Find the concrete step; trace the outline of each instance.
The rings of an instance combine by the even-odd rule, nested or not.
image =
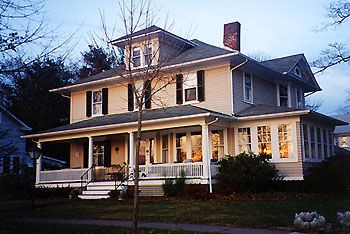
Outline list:
[[[89,200],[97,199],[107,199],[110,197],[107,195],[101,195],[99,194],[95,195],[89,194],[91,195],[83,194],[77,196],[81,199],[91,199]]]
[[[107,194],[111,191],[109,190],[86,190],[81,193],[84,195],[109,195]]]

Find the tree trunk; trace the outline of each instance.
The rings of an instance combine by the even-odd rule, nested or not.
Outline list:
[[[131,233],[136,234],[138,230],[138,221],[139,203],[138,205],[139,199],[139,168],[140,142],[142,138],[141,134],[142,122],[142,106],[139,106],[138,117],[137,135],[136,146],[136,156],[135,160],[134,179],[134,192],[133,209],[133,213],[132,226]]]

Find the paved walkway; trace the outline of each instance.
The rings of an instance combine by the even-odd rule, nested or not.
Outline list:
[[[264,229],[252,228],[237,228],[233,227],[212,225],[198,224],[184,224],[170,223],[148,222],[139,222],[139,227],[144,228],[149,228],[177,230],[191,231],[196,232],[212,232],[221,233],[244,234],[285,234],[290,232],[285,231]],[[17,219],[12,219],[11,221],[31,223],[54,223],[58,224],[91,225],[111,226],[124,227],[131,227],[131,221],[123,221],[101,220],[73,219],[63,219],[41,218],[19,218]]]

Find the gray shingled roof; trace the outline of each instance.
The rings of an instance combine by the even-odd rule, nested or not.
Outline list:
[[[303,54],[297,54],[295,55],[294,55],[278,58],[273,59],[260,62],[260,64],[261,64],[271,69],[280,73],[287,72],[301,59],[303,58]]]
[[[109,125],[123,124],[128,123],[137,123],[137,112],[128,112],[126,113],[117,114],[91,118],[86,120],[71,124],[61,126],[36,133],[37,134],[56,132],[94,127]],[[208,113],[214,115],[232,118],[232,116],[222,114],[217,112],[194,106],[190,105],[183,105],[179,106],[170,107],[148,110],[144,110],[143,115],[143,121],[152,120],[164,119],[168,118],[190,116]]]
[[[243,117],[261,115],[271,114],[284,113],[298,111],[302,110],[301,109],[286,107],[280,106],[260,105],[254,105],[247,108],[242,111],[235,114],[235,116],[239,117]]]
[[[334,134],[350,134],[350,125],[345,125],[341,126],[337,126],[334,131]],[[331,116],[334,118],[341,120],[345,122],[350,123],[350,114],[343,114],[345,115],[341,115]]]
[[[122,40],[132,37],[136,37],[140,35],[149,33],[154,32],[160,30],[164,31],[163,30],[163,29],[157,26],[153,25],[147,28],[143,29],[142,29],[133,33],[132,34],[120,37],[111,41],[112,44],[113,42]]]
[[[211,45],[207,44],[196,39],[190,40],[198,45],[197,46],[190,48],[179,54],[173,59],[168,63],[163,65],[166,66],[175,65],[202,59],[233,53],[232,51]],[[127,72],[124,65],[123,65],[116,68],[108,70],[81,80],[80,80],[73,84],[80,84],[112,77],[124,74]]]

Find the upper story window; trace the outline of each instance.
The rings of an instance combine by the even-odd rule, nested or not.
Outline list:
[[[133,48],[132,56],[133,66],[133,67],[137,67],[141,66],[141,51],[139,47],[137,47]]]
[[[145,66],[150,65],[152,64],[153,60],[153,49],[152,45],[146,45],[144,48],[144,61],[145,65],[144,63]]]
[[[297,77],[302,77],[300,69],[297,65],[294,69],[294,75],[299,76]]]
[[[302,90],[298,88],[296,88],[296,107],[299,108],[303,108],[303,100],[304,96],[303,98],[304,95]]]
[[[244,73],[243,80],[244,101],[246,102],[253,103],[253,77],[252,75],[248,73]]]
[[[290,96],[289,85],[278,84],[277,94],[278,98],[278,106],[283,106],[290,107]]]
[[[92,94],[92,114],[95,115],[101,115],[102,113],[102,90],[97,90],[99,91],[93,91]]]
[[[186,78],[184,82],[184,92],[185,102],[192,101],[193,101],[197,100],[197,80],[195,74],[189,74]]]

